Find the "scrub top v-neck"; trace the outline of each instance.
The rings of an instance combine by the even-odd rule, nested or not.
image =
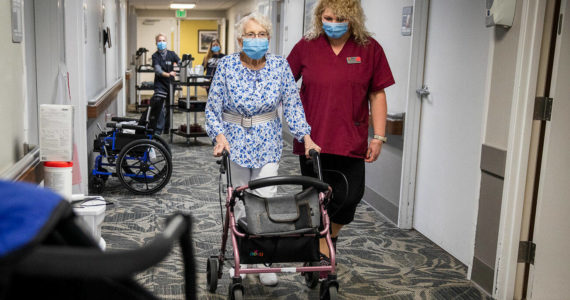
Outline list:
[[[369,93],[379,91],[393,84],[394,80],[382,47],[372,37],[364,47],[355,42],[353,38],[349,38],[339,53],[335,54],[326,37],[321,36],[313,40],[307,40],[303,39],[297,43],[289,55],[288,60],[295,80],[303,79],[300,93],[307,120],[312,129],[311,136],[315,143],[322,147],[322,153],[327,153],[352,157],[365,158],[368,143]],[[294,153],[300,155],[304,153],[304,145],[294,140]]]

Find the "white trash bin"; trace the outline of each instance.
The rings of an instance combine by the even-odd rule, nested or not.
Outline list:
[[[59,194],[63,197],[68,201],[71,201],[72,191],[72,170],[73,164],[72,162],[56,161],[45,161],[44,164],[44,187],[48,188]]]
[[[106,203],[104,200],[89,200],[84,202],[79,206],[73,208],[74,212],[82,219],[87,226],[88,231],[99,244],[100,248],[104,251],[106,247],[106,243],[101,236],[101,226],[105,217]]]

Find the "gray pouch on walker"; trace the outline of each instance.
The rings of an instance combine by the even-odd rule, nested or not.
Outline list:
[[[313,233],[317,231],[320,224],[320,216],[318,192],[312,187],[294,195],[290,195],[278,197],[266,198],[257,196],[248,192],[244,192],[244,201],[246,213],[245,222],[237,222],[246,228],[247,233],[258,235],[279,235],[301,233]]]

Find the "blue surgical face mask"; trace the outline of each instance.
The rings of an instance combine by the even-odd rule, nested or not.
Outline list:
[[[344,35],[347,32],[348,28],[348,22],[338,23],[327,22],[323,22],[323,30],[325,31],[326,35],[333,39],[337,39]]]
[[[210,49],[214,52],[216,52],[220,51],[220,46],[214,46]]]
[[[158,50],[162,50],[161,51],[166,49],[167,47],[167,43],[163,41],[161,41],[157,43],[157,46]]]
[[[266,38],[250,38],[252,39],[245,38],[247,39],[243,39],[243,50],[247,56],[253,59],[260,59],[264,56],[268,49],[269,44],[269,40]]]

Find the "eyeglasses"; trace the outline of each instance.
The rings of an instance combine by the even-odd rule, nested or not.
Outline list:
[[[260,32],[256,34],[257,33],[252,32],[248,32],[241,36],[247,38],[252,39],[257,37],[258,38],[268,38],[269,36],[270,35],[266,32]]]

